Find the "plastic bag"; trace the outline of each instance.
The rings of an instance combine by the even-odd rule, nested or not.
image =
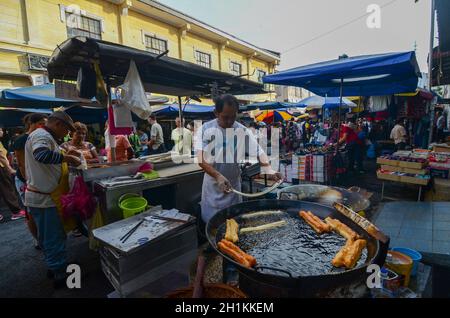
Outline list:
[[[94,230],[103,226],[104,226],[104,223],[101,211],[99,207],[97,205],[96,210],[96,211],[93,217],[92,218],[91,223],[89,229],[89,248],[92,250],[97,251],[100,246],[100,243],[94,238],[93,234],[93,230]]]
[[[117,99],[119,104],[125,106],[139,117],[145,120],[150,116],[152,112],[148,101],[146,96],[145,91],[138,72],[135,62],[131,60],[129,69],[126,77],[124,83],[117,88],[116,93]]]
[[[90,192],[82,177],[78,176],[74,181],[74,185],[71,191],[67,194],[61,196],[60,200],[62,205],[63,211],[63,216],[66,218],[72,217],[76,217],[82,220],[86,220],[91,218],[96,209],[96,199]]]
[[[132,131],[131,125],[130,127],[116,127],[115,124],[115,117],[114,112],[112,107],[108,107],[108,130],[110,135],[129,135],[133,132]]]
[[[128,128],[133,127],[133,123],[132,118],[131,111],[126,107],[121,104],[113,104],[112,107],[113,107],[114,117],[114,124],[116,128]]]

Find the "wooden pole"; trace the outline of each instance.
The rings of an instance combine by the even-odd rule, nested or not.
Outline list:
[[[112,109],[112,102],[111,87],[108,80],[107,86],[108,102],[108,103],[107,107],[111,107]],[[115,143],[114,141],[114,146],[113,148],[111,144],[111,159],[113,163],[116,162],[116,150]],[[108,125],[110,119],[108,115]],[[109,134],[111,137],[110,129],[109,127]]]
[[[428,67],[429,85],[429,89],[431,93],[433,80],[432,74],[433,64],[433,57],[434,35],[435,13],[435,2],[436,1],[432,0],[431,9],[431,28],[430,32],[429,55]],[[430,111],[430,129],[429,133],[428,144],[432,143],[433,137],[435,110],[435,109],[431,99],[428,103]]]

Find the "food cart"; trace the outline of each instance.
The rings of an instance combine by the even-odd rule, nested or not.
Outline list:
[[[195,64],[167,57],[166,53],[158,55],[145,51],[109,42],[83,37],[74,37],[57,46],[50,59],[48,66],[50,80],[57,79],[67,81],[76,81],[80,67],[89,67],[94,63],[98,63],[103,78],[107,86],[109,95],[109,105],[111,100],[111,88],[119,86],[124,82],[131,60],[136,63],[145,90],[153,93],[178,96],[179,106],[179,116],[183,117],[184,104],[181,97],[191,98],[206,97],[210,98],[222,93],[239,94],[253,94],[264,93],[263,85],[245,79],[241,77],[202,67]],[[105,181],[105,178],[110,178],[134,175],[138,167],[144,162],[128,162],[108,167],[99,167],[82,172],[87,182],[91,181],[94,192],[99,199],[103,217],[107,224],[121,219],[120,210],[117,205],[118,200],[123,194],[132,193],[143,195],[147,198],[151,205],[161,205],[165,208],[176,208],[188,213],[193,214],[200,197],[203,172],[192,161],[186,160],[179,164],[173,163],[169,158],[163,162],[153,163],[155,169],[159,174],[159,178],[152,180],[128,180],[128,182],[117,182]],[[185,186],[188,181],[190,186]]]
[[[167,153],[119,163],[102,164],[83,170],[72,170],[73,174],[82,175],[98,200],[104,226],[94,229],[92,233],[99,243],[99,251],[102,270],[116,290],[116,296],[127,297],[147,285],[155,285],[166,277],[181,277],[180,282],[164,286],[174,288],[186,285],[190,267],[197,253],[197,230],[195,213],[201,194],[203,172],[190,156],[181,159],[179,164],[172,160],[171,153]],[[187,97],[186,106],[191,98],[197,99],[204,96],[210,98],[223,93],[236,94],[253,94],[264,93],[263,85],[233,75],[209,69],[187,62],[167,57],[165,52],[159,55],[125,46],[85,37],[74,37],[57,46],[51,57],[48,66],[49,80],[76,81],[80,68],[98,68],[106,87],[107,96],[104,107],[111,107],[112,88],[120,85],[124,82],[132,60],[136,64],[141,81],[146,91],[159,94],[178,96],[179,116],[183,118],[184,105],[181,97]],[[151,207],[143,213],[126,218],[119,204],[120,199],[127,194],[139,195],[145,198]],[[142,179],[138,169],[147,162],[151,163],[153,171],[157,172],[156,177]],[[100,74],[96,73],[96,80],[93,84],[98,86]],[[104,95],[99,98],[105,100]]]

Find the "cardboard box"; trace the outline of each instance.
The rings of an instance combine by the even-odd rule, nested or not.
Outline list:
[[[450,146],[446,145],[448,146],[440,145],[437,145],[433,146],[433,151],[436,152],[441,152],[450,153]]]
[[[377,164],[386,165],[394,166],[398,166],[400,161],[387,159],[379,157],[377,159]]]
[[[428,163],[424,162],[426,163],[415,162],[399,161],[399,166],[405,168],[417,169],[421,169]]]
[[[386,173],[382,173],[379,171],[377,171],[377,175],[378,179],[386,180],[391,181],[396,181],[396,182],[400,181],[400,176],[398,175]]]
[[[406,168],[402,167],[385,165],[381,165],[381,169],[389,171],[397,172],[401,172],[413,174],[418,174],[423,175],[428,173],[429,172],[425,169],[416,169]]]
[[[415,184],[420,185],[427,185],[430,179],[429,178],[423,179],[425,178],[419,178],[408,176],[400,176],[400,182],[407,183]]]

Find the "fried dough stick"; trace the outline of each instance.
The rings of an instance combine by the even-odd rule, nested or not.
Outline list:
[[[225,240],[227,240],[234,243],[238,242],[239,239],[238,234],[239,225],[238,224],[234,219],[227,219],[226,222],[226,227]]]
[[[367,245],[367,241],[363,239],[358,239],[353,243],[349,252],[344,258],[344,266],[349,269],[354,268],[359,259],[361,258],[362,252],[366,246]]]
[[[349,240],[341,250],[337,253],[335,257],[332,261],[332,265],[336,267],[344,267],[348,269],[354,268],[357,262],[361,257],[363,251],[367,244],[367,241],[363,239],[359,239],[355,241]]]
[[[325,221],[332,229],[334,231],[342,236],[348,240],[353,241],[358,239],[359,237],[355,232],[346,225],[338,220],[327,217]]]
[[[317,234],[321,234],[325,232],[329,232],[331,231],[331,227],[320,219],[311,212],[310,211],[306,212],[307,211],[300,211],[298,215],[306,221],[314,230]]]
[[[226,240],[221,240],[218,244],[218,246],[219,250],[233,258],[235,261],[247,267],[252,267],[256,265],[256,259],[252,256],[242,251],[239,247],[232,243]]]

